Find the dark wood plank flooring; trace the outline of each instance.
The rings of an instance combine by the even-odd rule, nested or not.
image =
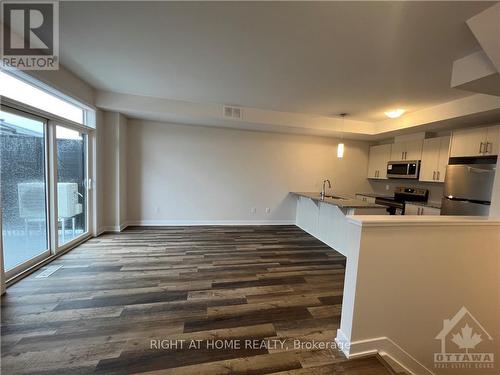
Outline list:
[[[348,361],[338,350],[307,347],[313,342],[331,343],[339,327],[345,264],[345,258],[295,226],[245,227],[200,227],[130,228],[119,234],[106,234],[80,245],[51,264],[64,266],[47,278],[36,278],[41,270],[10,287],[1,302],[1,374],[129,374],[136,373],[159,374],[367,374],[391,374],[375,357]],[[165,347],[176,339],[178,348]],[[217,344],[229,346],[221,349],[213,348]],[[274,339],[284,343],[282,348]],[[194,342],[195,348],[186,347]]]

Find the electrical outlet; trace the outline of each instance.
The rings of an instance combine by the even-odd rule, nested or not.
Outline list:
[[[387,191],[390,190],[390,185],[388,184],[387,183],[385,187]]]
[[[250,210],[251,214],[256,214],[257,210],[256,207],[252,207]]]
[[[268,206],[265,211],[266,211],[267,214],[270,214],[271,210]]]

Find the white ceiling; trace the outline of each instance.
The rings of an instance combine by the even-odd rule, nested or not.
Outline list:
[[[453,61],[481,49],[464,21],[495,2],[458,2],[330,2],[314,3],[292,2],[235,2],[231,3],[201,2],[61,2],[61,63],[96,88],[109,91],[203,103],[225,103],[278,111],[306,113],[327,116],[349,111],[351,118],[366,121],[383,121],[383,110],[400,107],[413,111],[472,94],[449,87]]]

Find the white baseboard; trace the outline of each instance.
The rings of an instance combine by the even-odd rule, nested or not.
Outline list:
[[[99,235],[106,232],[119,232],[124,229],[127,225],[125,225],[122,230],[121,226],[104,226],[99,229],[98,234]]]
[[[345,334],[339,328],[335,340],[340,350],[350,359],[368,356],[378,354],[392,367],[395,372],[404,372],[413,375],[434,375],[434,373],[417,360],[392,340],[387,337],[380,337],[371,339],[349,342]]]
[[[263,225],[295,225],[295,220],[281,220],[247,221],[221,220],[133,220],[131,221],[125,222],[118,226],[104,226],[98,229],[97,236],[98,236],[106,232],[120,232],[129,226],[240,226]]]
[[[127,221],[127,226],[223,226],[252,225],[294,225],[296,221],[292,220],[262,220],[258,221],[244,220],[133,220],[128,222]]]

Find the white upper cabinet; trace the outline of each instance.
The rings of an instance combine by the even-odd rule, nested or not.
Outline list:
[[[439,161],[439,154],[441,142],[440,138],[433,138],[429,139],[425,139],[423,145],[423,149],[421,163],[419,178],[420,181],[430,181],[434,182],[436,179],[436,171],[438,167]]]
[[[450,156],[452,157],[475,156],[498,155],[499,149],[499,126],[491,126],[493,127],[466,129],[453,132],[451,151]]]
[[[412,160],[420,160],[422,153],[422,148],[423,140],[416,140],[418,141],[398,142],[392,144],[391,158],[390,156],[391,161]]]
[[[398,142],[393,144],[392,145],[391,153],[390,157],[390,161],[397,161],[404,160],[404,154],[406,150],[406,143],[404,142]]]
[[[387,179],[387,163],[391,155],[391,144],[384,145],[370,146],[368,169],[368,178],[377,179]]]
[[[444,181],[448,160],[450,137],[441,137],[437,138],[424,139],[423,145],[420,174],[419,181],[440,182],[444,182]]]
[[[421,160],[422,154],[423,140],[416,140],[418,141],[405,142],[406,144],[406,152],[404,161],[405,160]]]
[[[487,145],[485,148],[485,154],[488,155],[498,155],[500,150],[500,126],[493,126],[487,128],[487,139],[486,141]]]
[[[447,136],[449,137],[441,137],[441,141],[439,155],[439,160],[438,165],[437,174],[436,178],[438,182],[444,182],[446,173],[446,169],[448,164],[449,158],[450,145],[451,137]]]

